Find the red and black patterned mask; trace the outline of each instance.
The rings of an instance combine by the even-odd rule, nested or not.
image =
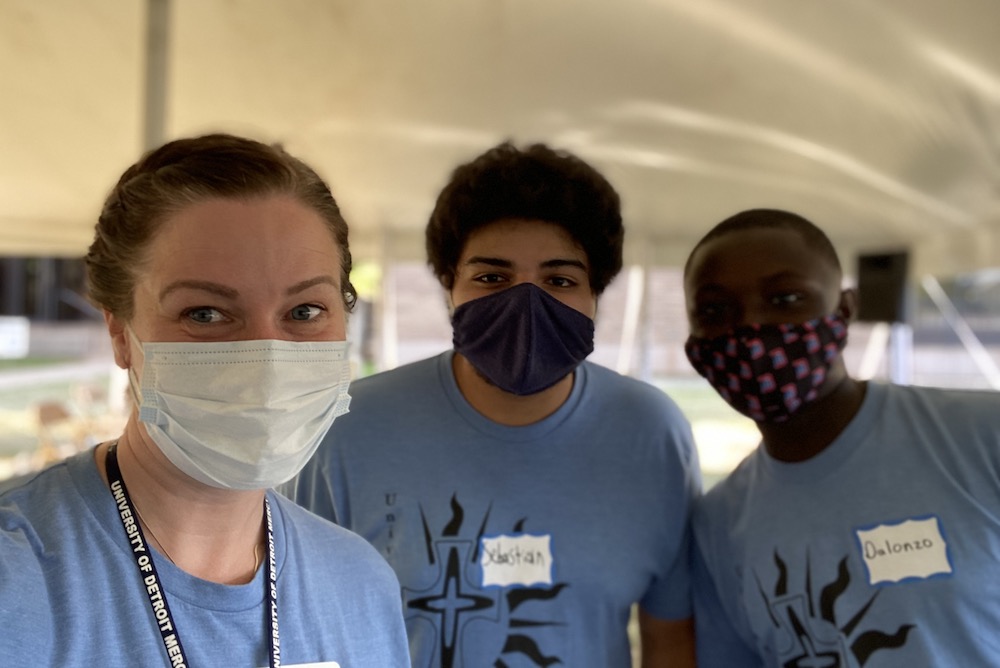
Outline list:
[[[690,336],[684,347],[690,363],[734,409],[758,422],[783,422],[804,405],[816,399],[833,362],[847,343],[847,324],[838,315],[829,315],[798,324],[757,324],[741,326],[724,335],[709,339]]]

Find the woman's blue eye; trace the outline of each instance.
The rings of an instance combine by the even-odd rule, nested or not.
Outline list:
[[[195,322],[202,324],[209,324],[217,321],[221,319],[221,314],[215,309],[208,307],[199,307],[187,310],[186,315],[187,317]]]
[[[304,304],[294,307],[290,312],[291,318],[294,320],[307,321],[317,317],[320,313],[322,309],[314,305]]]

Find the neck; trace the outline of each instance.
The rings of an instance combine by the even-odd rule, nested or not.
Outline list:
[[[261,554],[263,538],[263,490],[239,491],[213,488],[192,479],[169,462],[138,422],[134,411],[115,449],[122,477],[149,541],[166,557],[187,573],[209,581],[230,584],[247,582],[253,579],[255,556]],[[109,444],[103,444],[95,450],[96,465],[107,485],[105,458]]]
[[[555,412],[568,398],[573,386],[575,374],[571,373],[551,387],[532,395],[520,396],[502,390],[485,379],[464,356],[456,352],[452,359],[452,369],[458,386],[464,397],[476,411],[496,423],[508,426],[524,426],[540,421]]]
[[[810,459],[826,449],[843,431],[855,416],[860,408],[866,391],[866,383],[851,379],[845,374],[837,380],[828,392],[812,403],[804,407],[784,423],[757,423],[769,455],[780,461],[789,462],[800,462]]]

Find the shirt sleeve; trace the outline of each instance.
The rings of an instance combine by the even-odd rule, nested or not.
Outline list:
[[[679,514],[674,524],[678,529],[673,540],[674,551],[671,559],[665,560],[663,569],[654,579],[640,603],[644,611],[660,619],[686,619],[692,616],[691,589],[691,531],[690,518],[696,499],[702,494],[702,481],[699,460],[689,423],[678,411],[668,441],[668,446],[678,453],[676,457],[668,460],[670,468],[665,475],[665,483],[678,492],[669,497],[671,508],[665,512]]]
[[[49,596],[41,564],[22,530],[0,527],[0,626],[2,638],[4,665],[50,665],[54,626]]]

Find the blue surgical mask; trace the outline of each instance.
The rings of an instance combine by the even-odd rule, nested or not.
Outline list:
[[[592,319],[548,294],[545,290],[530,283],[522,283],[493,294],[466,302],[456,308],[452,317],[454,350],[463,356],[489,381],[504,391],[521,396],[538,393],[554,385],[568,375],[594,350],[594,323]]]

